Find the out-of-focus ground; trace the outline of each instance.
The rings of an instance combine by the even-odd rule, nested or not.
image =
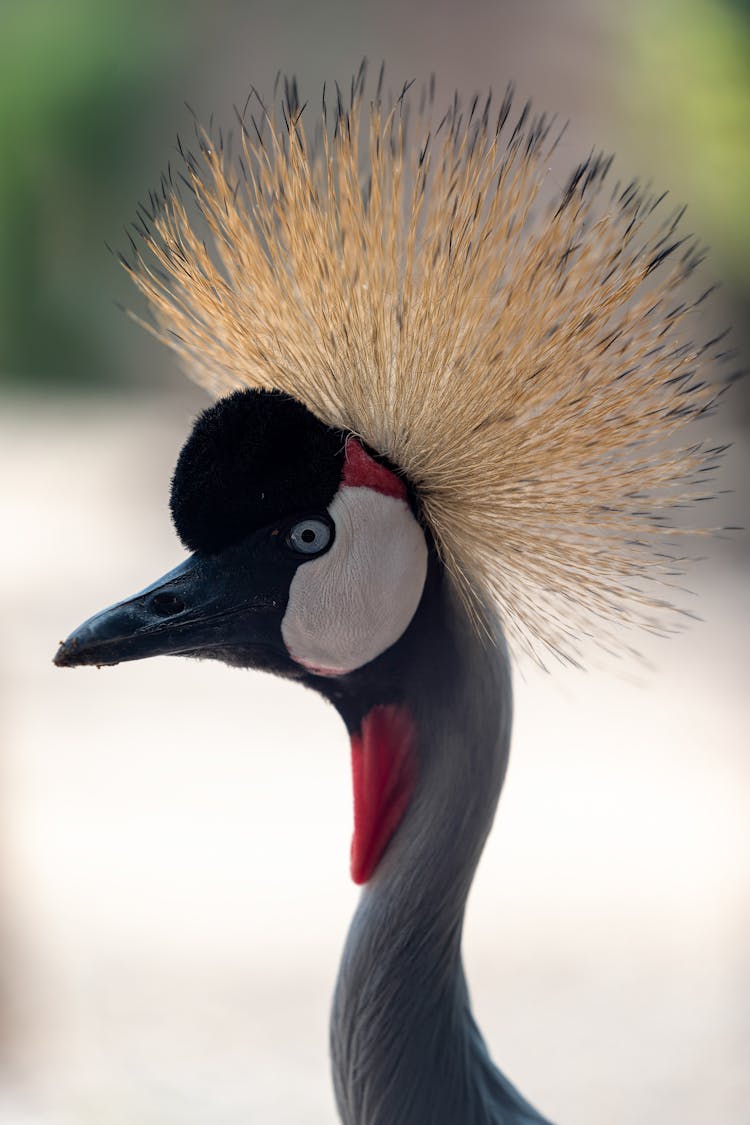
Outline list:
[[[334,1122],[326,1049],[328,1004],[343,936],[357,895],[346,874],[351,815],[346,734],[334,713],[312,694],[262,675],[169,658],[110,669],[55,670],[50,661],[58,640],[92,611],[141,587],[183,557],[166,515],[169,470],[201,396],[188,389],[165,399],[7,403],[0,422],[0,502],[6,535],[0,555],[0,722],[3,808],[2,865],[5,1042],[0,1107],[2,1125],[157,1125]],[[748,586],[739,543],[722,543],[694,576],[701,622],[680,638],[651,646],[655,669],[545,675],[528,668],[517,678],[514,753],[499,816],[470,899],[465,955],[478,1016],[498,1063],[531,1099],[561,1125],[641,1125],[645,1122],[745,1125],[750,1101],[750,943],[750,763],[747,752]]]

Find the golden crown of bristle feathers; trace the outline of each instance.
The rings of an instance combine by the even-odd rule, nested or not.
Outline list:
[[[548,650],[575,662],[582,638],[611,641],[615,621],[664,631],[667,600],[645,578],[669,584],[677,565],[667,543],[673,510],[703,496],[722,450],[687,440],[686,427],[713,407],[720,387],[702,371],[716,356],[716,341],[694,345],[684,333],[685,318],[703,297],[686,298],[683,284],[702,256],[695,243],[677,236],[678,213],[658,222],[658,200],[631,184],[604,191],[610,160],[596,155],[581,163],[550,205],[540,199],[555,138],[552,122],[525,109],[513,119],[509,92],[496,112],[489,97],[463,108],[456,97],[442,120],[433,111],[432,88],[418,100],[407,87],[388,105],[380,94],[365,98],[363,69],[347,94],[317,117],[313,137],[306,127],[314,113],[299,103],[295,84],[288,84],[280,110],[241,113],[240,153],[233,160],[222,135],[196,128],[198,154],[183,151],[183,173],[163,177],[161,194],[141,211],[138,227],[149,252],[127,263],[154,316],[153,331],[185,360],[190,376],[214,394],[249,387],[277,387],[307,405],[322,421],[356,434],[405,473],[415,490],[445,565],[469,599],[498,604],[508,633],[539,658]]]

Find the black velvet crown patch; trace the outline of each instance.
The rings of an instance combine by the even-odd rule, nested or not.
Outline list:
[[[199,416],[180,454],[172,480],[171,507],[173,522],[182,542],[191,551],[213,553],[238,542],[254,530],[291,515],[325,510],[339,486],[344,460],[345,433],[322,424],[305,406],[279,391],[242,390],[221,399]]]

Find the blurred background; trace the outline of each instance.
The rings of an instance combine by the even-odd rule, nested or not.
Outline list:
[[[57,642],[88,614],[144,585],[183,557],[166,515],[170,470],[203,396],[180,375],[173,358],[122,314],[117,303],[139,307],[126,276],[104,245],[127,246],[123,228],[193,123],[185,103],[229,126],[251,83],[270,94],[277,67],[295,73],[313,103],[325,79],[346,82],[365,54],[376,68],[384,58],[393,85],[436,71],[444,96],[516,83],[520,94],[572,121],[557,164],[560,177],[595,145],[617,152],[617,175],[637,174],[689,205],[689,225],[713,249],[702,276],[724,283],[712,313],[720,330],[729,321],[746,365],[750,299],[750,4],[745,0],[553,0],[325,2],[228,0],[2,0],[0,11],[0,685],[0,1121],[5,1125],[158,1125],[335,1122],[327,1059],[327,1006],[355,893],[346,873],[351,817],[346,737],[335,715],[312,695],[259,675],[168,659],[110,670],[56,671],[50,663]],[[526,666],[518,672],[514,753],[501,811],[470,900],[465,957],[478,1015],[497,1062],[528,1097],[560,1125],[746,1125],[750,1120],[750,772],[748,761],[748,538],[738,535],[705,544],[707,559],[690,577],[700,621],[678,640],[648,648],[651,665],[548,677]],[[717,441],[732,441],[717,520],[747,523],[749,398],[740,384],[713,425]]]

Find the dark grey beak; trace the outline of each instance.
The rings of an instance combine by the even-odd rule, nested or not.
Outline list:
[[[246,638],[250,630],[261,644],[270,624],[267,611],[277,608],[277,598],[264,595],[248,595],[246,576],[227,566],[221,556],[195,555],[136,595],[98,613],[79,626],[60,646],[54,658],[56,666],[110,665],[157,655],[198,653],[202,650],[226,646],[239,633]]]

